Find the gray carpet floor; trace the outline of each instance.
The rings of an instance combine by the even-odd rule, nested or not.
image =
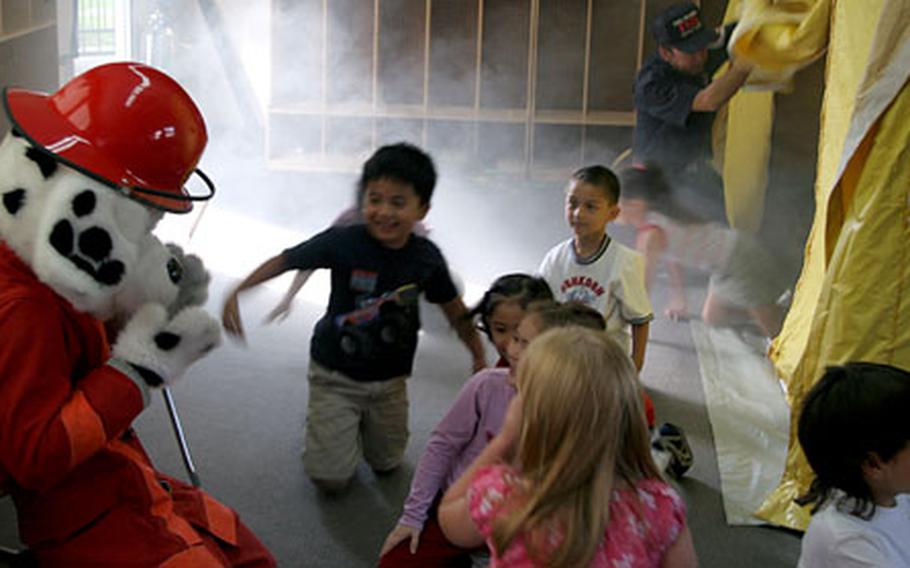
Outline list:
[[[279,325],[258,325],[281,295],[277,290],[264,290],[243,297],[242,308],[249,334],[246,346],[231,341],[196,365],[173,391],[204,488],[234,509],[274,553],[282,567],[357,567],[374,565],[382,541],[397,519],[415,465],[433,426],[440,419],[469,373],[469,356],[435,312],[427,310],[410,391],[411,407],[411,435],[405,467],[379,479],[363,465],[348,492],[332,499],[320,495],[304,475],[300,456],[307,387],[305,379],[311,326],[321,314],[321,306],[298,301],[291,318]],[[751,568],[795,566],[800,542],[795,534],[770,527],[728,527],[723,516],[718,470],[696,357],[687,325],[658,317],[653,324],[643,380],[654,397],[659,421],[671,421],[684,427],[695,453],[695,465],[678,485],[690,508],[688,516],[701,566]],[[476,189],[437,198],[429,220],[437,240],[460,276],[485,285],[497,275],[517,269],[532,271],[545,249],[567,235],[560,218],[562,188],[534,193],[520,215],[506,214],[514,208],[517,188],[491,193]],[[185,479],[185,472],[160,396],[137,421],[137,428],[154,461],[164,471]],[[328,204],[300,192],[291,206],[278,203],[255,213],[304,231],[319,230],[346,201],[346,189]],[[0,545],[16,544],[15,514],[7,498],[0,500]],[[215,273],[209,306],[218,314],[224,289],[234,280]],[[469,217],[440,214],[457,199]],[[662,305],[662,289],[654,301],[658,314]],[[263,248],[259,254],[262,259],[278,251]],[[485,250],[485,258],[476,262],[477,250]]]
[[[378,478],[366,467],[361,467],[348,493],[331,499],[321,496],[305,477],[299,456],[307,390],[305,376],[310,324],[319,313],[315,307],[299,306],[289,320],[279,325],[251,327],[247,346],[229,343],[196,366],[173,390],[203,487],[236,510],[278,558],[281,566],[349,567],[372,566],[385,535],[394,524],[409,486],[412,471],[431,429],[445,411],[468,373],[468,357],[453,335],[439,327],[423,333],[414,374],[410,384],[412,434],[405,467],[393,474]],[[689,521],[702,567],[794,567],[799,547],[799,538],[786,531],[761,527],[728,527],[723,515],[716,460],[695,355],[686,325],[658,319],[653,326],[644,380],[654,398],[659,420],[676,422],[686,430],[695,455],[695,465],[678,485],[689,506]],[[137,422],[139,433],[160,469],[185,479],[186,475],[160,397]],[[263,294],[243,303],[248,322],[255,322],[277,298],[277,294]],[[5,499],[0,514],[0,543],[15,543],[14,513]]]

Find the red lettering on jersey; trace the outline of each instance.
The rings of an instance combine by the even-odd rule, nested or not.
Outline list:
[[[601,296],[605,291],[604,289],[597,281],[590,277],[580,276],[572,276],[564,280],[560,286],[560,292],[564,293],[571,288],[581,286],[589,289],[597,296]]]

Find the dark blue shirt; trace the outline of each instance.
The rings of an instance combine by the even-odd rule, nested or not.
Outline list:
[[[283,255],[287,268],[303,270],[325,268],[331,269],[331,293],[325,315],[316,323],[311,342],[311,357],[321,365],[340,372],[355,380],[376,381],[410,374],[417,345],[417,333],[420,327],[418,297],[421,292],[432,303],[445,303],[457,298],[458,293],[450,277],[444,257],[430,240],[412,234],[407,244],[401,249],[388,249],[369,234],[364,224],[345,227],[332,227],[308,240],[284,251]]]
[[[709,84],[711,75],[726,59],[726,49],[710,50],[705,72],[696,76],[685,74],[676,70],[656,53],[650,57],[637,76],[635,87],[636,122],[633,151],[633,158],[637,163],[653,162],[663,167],[669,177],[693,164],[697,167],[711,158],[711,131],[715,113],[692,111],[692,103],[698,92]]]

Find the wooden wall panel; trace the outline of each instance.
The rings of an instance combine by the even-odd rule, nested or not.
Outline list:
[[[583,126],[577,125],[545,124],[535,124],[534,151],[533,161],[536,167],[564,169],[567,175],[581,165],[582,155],[581,148]]]
[[[527,160],[525,152],[526,125],[522,123],[508,123],[490,122],[478,124],[478,148],[475,160],[478,167],[508,170],[523,170]]]
[[[325,153],[332,155],[346,155],[367,157],[372,148],[373,118],[332,116],[325,119]]]
[[[377,119],[377,132],[376,147],[399,142],[406,142],[420,146],[423,146],[423,120],[417,119]]]
[[[462,121],[428,121],[426,127],[426,145],[429,152],[444,162],[450,162],[454,161],[461,162],[467,161],[474,153],[474,146],[476,125],[472,122]]]
[[[539,110],[576,110],[582,107],[583,100],[587,13],[587,0],[540,0],[538,43],[538,74],[535,106]]]
[[[476,79],[477,22],[478,0],[458,1],[445,0],[432,2],[431,15],[429,101],[430,106],[465,106],[470,107],[474,106]]]
[[[270,134],[269,138],[271,146],[279,151],[273,152],[273,156],[284,159],[320,153],[322,146],[321,142],[323,122],[322,117],[315,115],[301,115],[290,114],[280,115],[280,119],[273,119],[270,123]]]
[[[632,146],[633,128],[622,126],[597,126],[587,125],[585,129],[585,145],[583,161],[586,165],[601,164],[610,167],[614,160],[625,150]]]
[[[379,86],[379,102],[383,104],[423,104],[424,94],[426,0],[381,0],[380,5],[378,70]]]
[[[626,0],[619,2],[612,0],[593,0],[592,51],[588,108],[593,111],[633,111],[633,87],[637,69],[641,4],[641,0]]]
[[[633,116],[633,83],[643,52],[654,44],[642,34],[642,22],[676,0],[273,0],[273,109],[270,114],[277,123],[295,113],[319,117],[301,122],[301,128],[316,129],[319,137],[307,135],[303,144],[295,144],[283,123],[270,136],[270,156],[305,153],[319,140],[319,149],[303,162],[348,167],[381,144],[402,140],[424,145],[435,155],[485,170],[523,171],[528,174],[591,162],[607,163],[630,145]],[[716,10],[725,0],[708,0]]]
[[[373,52],[374,30],[374,3],[364,0],[331,0],[327,3],[328,9],[328,28],[326,40],[327,56],[327,98],[330,102],[347,103],[373,103]]]
[[[486,108],[525,108],[527,104],[527,93],[529,29],[531,10],[530,2],[526,0],[484,0],[483,37],[480,106]]]
[[[318,103],[323,100],[324,90],[324,76],[323,71],[324,17],[322,0],[273,0],[273,10],[271,43],[272,51],[272,71],[271,76],[272,100],[274,104],[303,103]]]

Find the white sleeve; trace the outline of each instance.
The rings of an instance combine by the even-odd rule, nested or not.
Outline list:
[[[537,274],[547,280],[548,273],[550,272],[552,263],[553,249],[552,249],[546,253],[539,266],[537,270]]]
[[[537,275],[544,279],[550,287],[554,297],[558,297],[558,291],[556,287],[557,282],[554,282],[556,269],[554,265],[556,262],[557,254],[557,248],[553,247],[544,257],[537,270]]]
[[[889,558],[886,544],[872,530],[861,528],[865,522],[852,519],[846,514],[828,508],[814,515],[802,540],[798,568],[883,568],[895,566],[895,559]]]
[[[619,277],[620,283],[617,292],[622,308],[622,319],[631,324],[641,324],[649,322],[653,317],[653,308],[645,284],[645,264],[643,256],[636,251],[626,250],[622,258]]]
[[[859,533],[855,533],[848,535],[844,535],[830,543],[822,550],[817,546],[804,546],[798,564],[799,568],[819,568],[833,566],[840,568],[890,568],[895,566],[893,560],[888,558],[880,545],[872,535]]]

